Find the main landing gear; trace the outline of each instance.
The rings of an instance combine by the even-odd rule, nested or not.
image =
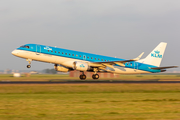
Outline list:
[[[86,76],[83,71],[82,74],[78,77],[82,80],[85,80],[86,78]]]
[[[94,79],[99,79],[99,75],[97,74],[93,74],[92,77]]]
[[[31,64],[30,66],[32,59],[26,59],[27,62],[28,60],[29,65],[27,65],[27,68],[31,68]]]
[[[94,73],[92,76],[93,79],[99,79],[99,75],[97,74],[98,70],[99,69],[95,68],[93,69]]]
[[[92,76],[93,79],[99,79],[99,75],[97,74],[98,70],[99,69],[95,68],[93,69],[94,73]],[[82,80],[85,80],[86,78],[86,76],[82,70],[82,74],[78,77]]]

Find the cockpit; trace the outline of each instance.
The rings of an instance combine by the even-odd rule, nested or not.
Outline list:
[[[29,49],[31,47],[24,45],[19,47],[22,48],[28,48]]]

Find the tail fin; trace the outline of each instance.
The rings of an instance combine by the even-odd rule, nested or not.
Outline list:
[[[140,61],[143,61],[143,63],[153,65],[159,67],[161,63],[163,57],[167,44],[168,43],[162,42],[144,59]]]

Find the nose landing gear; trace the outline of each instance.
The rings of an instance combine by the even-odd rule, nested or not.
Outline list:
[[[31,68],[31,64],[30,66],[32,59],[26,59],[27,62],[28,60],[29,65],[27,65],[27,68]]]
[[[31,68],[31,65],[27,65],[27,68]]]

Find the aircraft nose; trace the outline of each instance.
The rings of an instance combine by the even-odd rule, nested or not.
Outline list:
[[[16,50],[12,51],[11,53],[16,56],[18,53],[18,51]]]

